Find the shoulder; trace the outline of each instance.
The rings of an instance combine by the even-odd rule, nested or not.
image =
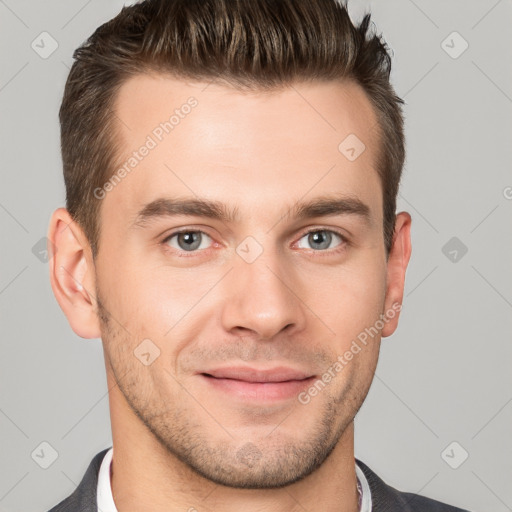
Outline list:
[[[98,475],[102,460],[107,452],[111,448],[106,448],[94,456],[89,465],[82,479],[73,493],[47,512],[97,512],[97,493]]]
[[[420,495],[407,492],[402,492],[388,485],[365,464],[356,458],[356,462],[367,478],[371,493],[372,501],[372,512],[470,512]]]

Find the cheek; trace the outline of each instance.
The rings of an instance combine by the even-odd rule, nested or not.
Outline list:
[[[108,286],[103,293],[110,305],[112,314],[126,329],[134,339],[133,343],[148,338],[152,340],[165,352],[170,340],[173,339],[185,329],[192,331],[196,330],[195,319],[202,308],[197,306],[219,278],[215,272],[204,273],[160,266],[148,266],[139,261],[129,262],[127,258],[123,264],[116,267],[114,272],[107,276],[101,288]],[[207,304],[204,300],[201,305]]]
[[[143,257],[132,254],[129,248],[123,249],[116,247],[109,248],[105,245],[105,252],[109,254],[109,258],[104,258],[97,267],[98,283],[103,296],[112,310],[112,314],[117,314],[119,322],[135,322],[140,318],[146,318],[156,308],[165,302],[165,297],[171,295],[172,290],[165,281],[165,270],[156,271],[149,268]]]
[[[349,342],[361,332],[375,324],[383,310],[384,305],[386,277],[384,268],[376,264],[374,260],[361,264],[329,269],[329,277],[328,284],[322,293],[312,290],[307,294],[312,298],[311,307],[324,322],[335,332],[337,337],[345,343]]]

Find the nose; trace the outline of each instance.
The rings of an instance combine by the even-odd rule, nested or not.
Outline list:
[[[232,334],[246,336],[251,335],[258,339],[265,339],[270,340],[286,329],[288,334],[304,329],[306,319],[305,310],[305,298],[298,277],[293,268],[284,269],[285,264],[278,261],[278,257],[266,251],[255,261],[248,263],[240,258],[235,263],[233,269],[228,275],[223,284],[225,286],[222,319],[224,329]]]

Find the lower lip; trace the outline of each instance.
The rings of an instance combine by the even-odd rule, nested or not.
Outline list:
[[[271,401],[287,399],[295,397],[306,388],[311,385],[315,378],[314,376],[303,380],[294,380],[279,382],[250,382],[232,379],[211,377],[204,374],[200,376],[211,386],[219,390],[246,400],[263,401]]]

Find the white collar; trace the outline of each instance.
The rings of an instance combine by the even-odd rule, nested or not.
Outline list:
[[[118,512],[114,502],[111,487],[111,477],[110,473],[113,450],[112,446],[106,453],[102,461],[98,475],[97,500],[98,512]],[[371,494],[368,482],[363,472],[356,463],[355,465],[356,475],[362,489],[362,499],[360,512],[372,512]]]
[[[358,481],[361,486],[362,490],[362,497],[361,504],[359,512],[372,512],[372,501],[370,488],[366,477],[362,469],[358,466],[356,461],[355,468]]]
[[[98,475],[97,500],[98,512],[118,512],[113,499],[111,484],[111,477],[110,473],[113,450],[112,446],[106,453],[102,461]]]

